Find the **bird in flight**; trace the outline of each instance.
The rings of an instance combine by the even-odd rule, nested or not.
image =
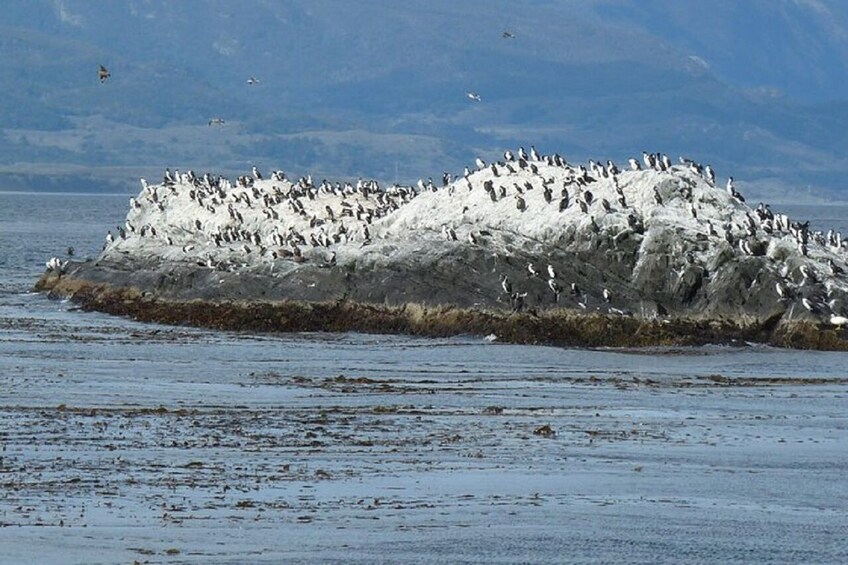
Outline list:
[[[100,65],[99,70],[99,79],[101,83],[105,83],[105,82],[111,75],[109,71],[102,65]]]
[[[259,79],[256,78],[252,76],[247,80],[247,84],[252,86],[257,84],[260,82]]]
[[[208,121],[209,126],[218,125],[223,125],[225,124],[225,120],[223,118],[219,117],[215,117],[211,119]]]
[[[467,96],[470,100],[474,101],[479,102],[481,101],[481,97],[479,94],[472,92],[467,92]]]
[[[502,35],[503,38],[507,39],[511,39],[515,38],[515,34],[513,32],[509,31],[504,31]]]

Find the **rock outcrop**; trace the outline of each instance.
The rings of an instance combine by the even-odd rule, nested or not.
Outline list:
[[[132,202],[125,223],[110,238],[98,260],[54,267],[40,283],[43,288],[55,288],[59,278],[136,289],[144,296],[165,300],[349,302],[394,307],[413,304],[498,312],[539,314],[549,311],[575,311],[650,320],[679,319],[781,324],[793,321],[842,325],[848,282],[845,245],[838,233],[820,234],[762,204],[751,208],[731,184],[717,188],[712,173],[687,160],[673,167],[665,156],[645,156],[646,166],[620,171],[613,165],[572,166],[559,157],[534,155],[492,164],[481,163],[455,180],[420,182],[417,187],[379,187],[373,180],[349,184],[314,183],[307,177],[292,182],[279,171],[262,180],[258,171],[233,183],[217,177],[169,174],[161,185],[146,185]]]

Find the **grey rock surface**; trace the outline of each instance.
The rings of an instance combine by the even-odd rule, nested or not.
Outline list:
[[[176,172],[159,185],[146,184],[131,204],[125,226],[119,226],[96,261],[65,266],[66,272],[87,280],[131,287],[172,299],[352,301],[388,305],[412,303],[509,310],[576,309],[642,317],[673,316],[750,321],[779,317],[838,323],[846,314],[846,247],[839,234],[812,233],[804,224],[762,205],[748,206],[729,180],[727,188],[718,188],[698,164],[662,165],[662,155],[652,164],[622,171],[598,164],[572,165],[555,155],[484,164],[439,187],[432,181],[421,181],[418,187],[379,187],[374,181],[341,184],[303,178],[293,181],[277,170],[269,179],[242,177],[235,182],[215,177]]]

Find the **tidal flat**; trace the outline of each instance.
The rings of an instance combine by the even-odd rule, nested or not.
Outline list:
[[[143,324],[101,314],[72,311],[74,306],[31,295],[21,298],[38,317],[4,318],[0,342],[2,405],[0,409],[0,480],[4,492],[0,522],[1,562],[77,563],[474,562],[752,562],[844,562],[848,507],[842,474],[848,463],[848,421],[844,409],[848,388],[839,353],[787,351],[762,346],[595,350],[508,345],[473,337],[437,339],[357,334],[256,335]]]

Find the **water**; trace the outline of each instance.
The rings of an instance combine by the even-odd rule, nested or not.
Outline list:
[[[845,562],[848,498],[843,475],[848,462],[846,354],[779,350],[762,346],[661,349],[633,352],[576,350],[491,343],[475,336],[436,340],[360,334],[251,335],[159,326],[76,310],[73,305],[28,292],[48,258],[74,246],[78,258],[97,254],[107,230],[123,222],[128,196],[16,194],[0,193],[0,481],[0,562],[91,563],[176,560],[187,563],[432,561],[475,562],[624,561],[633,562]],[[813,217],[813,229],[847,229],[848,208],[814,207],[792,210],[792,217]]]

